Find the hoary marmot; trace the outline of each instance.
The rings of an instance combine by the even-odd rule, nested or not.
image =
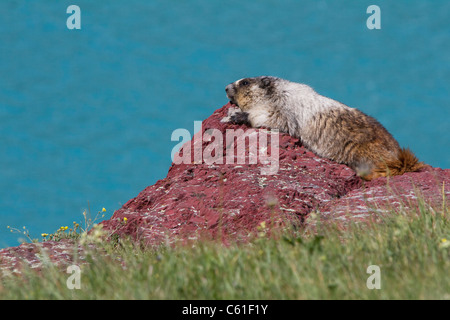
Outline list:
[[[279,130],[300,139],[303,145],[318,155],[347,165],[366,181],[383,176],[396,175],[420,170],[424,166],[409,149],[401,148],[398,143],[386,129],[375,119],[358,110],[347,106],[339,102],[316,93],[312,88],[304,84],[297,83],[271,76],[262,76],[251,78],[244,78],[226,86],[226,93],[231,103],[239,107],[240,111],[231,115],[230,121],[240,124],[244,123],[252,127],[266,127]]]

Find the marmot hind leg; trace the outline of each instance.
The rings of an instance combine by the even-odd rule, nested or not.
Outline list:
[[[389,175],[387,172],[381,172],[373,171],[368,174],[363,175],[359,174],[358,174],[363,180],[370,181],[377,178],[381,177],[385,177]]]
[[[385,170],[381,170],[376,166],[371,165],[368,163],[361,163],[363,164],[359,164],[353,168],[357,174],[358,176],[367,181],[369,181],[380,177],[384,177],[388,176],[388,172]]]

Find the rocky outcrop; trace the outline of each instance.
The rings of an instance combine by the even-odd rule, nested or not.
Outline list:
[[[360,221],[377,218],[381,212],[401,206],[413,206],[419,194],[433,204],[440,206],[444,195],[450,195],[450,171],[430,167],[421,172],[363,182],[349,167],[316,156],[301,145],[298,140],[286,134],[279,134],[279,167],[276,174],[261,175],[261,164],[248,164],[252,150],[246,144],[245,164],[208,164],[204,161],[193,165],[193,154],[188,164],[173,164],[165,178],[148,187],[118,210],[111,219],[103,223],[105,229],[120,235],[127,235],[149,244],[168,243],[181,240],[196,240],[202,237],[217,239],[227,242],[231,240],[244,241],[260,230],[262,225],[269,229],[274,226],[290,224],[298,226],[316,222],[308,218],[313,211],[320,220],[333,221],[342,224],[348,221]],[[241,129],[245,132],[251,128],[237,126],[223,121],[232,105],[227,104],[203,121],[201,131],[191,140],[191,151],[197,147],[203,151],[211,145],[210,139],[203,138],[213,128],[219,131],[223,137],[222,152],[224,156],[231,142],[226,139],[227,129]],[[254,130],[253,134],[260,132],[265,129]],[[271,149],[271,140],[266,149]],[[236,153],[237,142],[234,147]]]
[[[62,268],[72,264],[79,264],[80,262],[85,260],[85,249],[83,246],[76,244],[70,240],[61,240],[59,241],[48,241],[41,243],[25,243],[15,247],[7,248],[0,250],[0,277],[20,273],[26,268],[30,270],[40,270],[43,265],[54,265]]]
[[[285,134],[279,134],[279,140],[272,140],[266,129],[253,129],[224,122],[232,105],[227,104],[213,113],[210,117],[202,122],[202,128],[191,141],[183,146],[182,156],[188,159],[187,163],[172,164],[166,177],[145,189],[135,198],[130,200],[107,221],[102,222],[103,229],[115,237],[128,237],[149,245],[167,244],[204,239],[216,239],[226,243],[233,241],[245,241],[263,229],[269,232],[276,226],[291,225],[295,227],[313,225],[320,220],[345,226],[349,221],[370,221],[378,219],[383,212],[392,212],[393,208],[417,206],[418,198],[424,198],[430,206],[442,207],[442,203],[450,194],[450,170],[429,167],[421,172],[364,182],[348,167],[317,156],[302,146],[299,140]],[[267,147],[262,150],[271,155],[278,151],[278,168],[274,174],[262,174],[261,168],[268,163],[262,158],[256,163],[250,162],[256,151],[247,145],[243,164],[231,164],[229,160],[219,164],[199,158],[195,152],[200,150],[203,156],[209,155],[213,158],[230,150],[237,152],[238,143],[232,144],[227,138],[227,130],[238,130],[243,135],[247,134],[249,141],[254,136],[267,136]],[[0,250],[0,267],[10,266],[11,257],[22,258],[36,266],[34,243]],[[48,247],[49,255],[59,247],[57,243],[43,244]],[[210,148],[214,143],[222,141],[220,148]],[[259,152],[264,146],[264,141],[259,139]],[[237,163],[237,154],[231,158]],[[191,155],[186,151],[191,148]]]

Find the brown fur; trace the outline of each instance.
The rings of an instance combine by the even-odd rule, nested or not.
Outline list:
[[[399,151],[398,156],[387,161],[378,163],[376,167],[373,170],[370,176],[365,179],[370,180],[379,177],[401,175],[407,172],[414,172],[420,170],[426,166],[423,162],[419,162],[417,158],[409,148],[401,148]]]
[[[313,119],[314,123],[312,127],[314,131],[312,135],[317,139],[312,139],[308,147],[314,150],[324,150],[316,153],[338,162],[346,164],[356,171],[363,179],[370,180],[380,177],[391,175],[401,175],[407,172],[413,172],[422,169],[425,165],[419,161],[413,153],[408,149],[400,148],[399,144],[385,128],[375,119],[367,115],[356,109],[336,109],[323,114],[319,114]]]

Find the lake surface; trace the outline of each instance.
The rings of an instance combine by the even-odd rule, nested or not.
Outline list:
[[[89,208],[92,215],[106,207],[105,219],[146,187],[165,177],[171,163],[171,150],[178,142],[171,142],[171,132],[179,127],[193,131],[193,121],[204,119],[227,102],[224,88],[229,83],[247,76],[272,75],[311,85],[317,91],[377,118],[403,146],[409,146],[421,160],[438,167],[450,168],[449,110],[450,56],[450,1],[268,1],[174,1],[76,1],[81,10],[81,30],[69,30],[66,25],[68,1],[15,1],[1,0],[0,6],[0,248],[18,244],[19,234],[10,233],[6,226],[28,229],[33,237],[40,238],[41,233],[52,233],[58,228],[83,220],[82,211]],[[366,8],[373,3],[381,8],[381,30],[368,30]]]

